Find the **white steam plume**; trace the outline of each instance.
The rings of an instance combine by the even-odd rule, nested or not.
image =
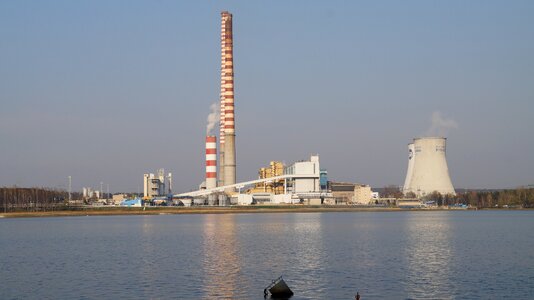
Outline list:
[[[210,135],[213,129],[218,122],[219,122],[220,114],[219,112],[217,103],[214,103],[210,105],[210,111],[211,111],[207,119],[206,134],[209,135]]]
[[[431,127],[427,130],[426,135],[429,136],[441,136],[446,137],[450,129],[456,129],[458,128],[458,124],[455,120],[451,119],[444,118],[439,111],[435,111],[432,113],[431,122],[432,122]]]

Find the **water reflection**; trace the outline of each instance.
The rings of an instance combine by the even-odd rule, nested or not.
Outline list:
[[[306,298],[310,297],[313,298],[323,294],[326,288],[324,278],[326,253],[323,242],[323,237],[322,218],[326,215],[319,213],[307,213],[297,214],[292,215],[294,222],[292,222],[292,239],[294,240],[291,244],[294,248],[294,256],[290,257],[291,262],[290,266],[292,268],[289,279],[296,284],[294,288],[298,290],[300,295]]]
[[[238,258],[237,243],[236,234],[235,215],[230,214],[220,215],[211,214],[203,216],[203,234],[202,253],[191,253],[191,255],[203,255],[203,269],[204,277],[203,288],[205,298],[209,299],[232,298],[237,298],[238,286],[238,276],[241,269],[240,262]]]
[[[451,243],[452,235],[451,237],[452,226],[449,214],[445,213],[436,214],[428,213],[425,215],[419,215],[411,214],[407,216],[405,226],[407,241],[404,249],[404,257],[406,261],[407,272],[406,277],[407,284],[404,286],[411,289],[405,291],[409,297],[419,299],[423,298],[444,299],[449,298],[455,293],[451,278],[452,274],[450,266],[454,257],[454,252]]]
[[[150,295],[153,291],[153,286],[157,285],[156,279],[159,273],[157,269],[158,266],[156,261],[156,257],[158,254],[158,250],[153,240],[156,229],[153,222],[154,216],[142,216],[142,225],[140,241],[140,268],[139,270],[141,273],[139,277],[139,282],[141,283],[140,288],[145,296]]]

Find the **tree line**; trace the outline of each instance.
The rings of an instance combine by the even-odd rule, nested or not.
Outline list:
[[[534,188],[527,188],[521,187],[514,189],[498,190],[494,191],[480,190],[474,190],[458,193],[454,196],[450,195],[440,195],[439,193],[435,192],[425,198],[436,200],[439,205],[467,204],[473,207],[482,208],[502,207],[519,208],[534,208]]]
[[[0,187],[0,211],[3,212],[28,211],[45,211],[61,209],[65,209],[65,204],[68,199],[68,192],[62,190],[39,188],[4,187]]]
[[[534,208],[534,188],[530,187],[519,187],[514,189],[492,190],[470,190],[459,192],[455,195],[443,195],[438,192],[434,192],[423,197],[423,200],[431,201],[435,201],[438,206],[445,206],[459,204],[465,204],[479,208],[507,207],[514,208]],[[380,197],[403,198],[415,198],[415,193],[410,193],[403,195],[399,187],[392,186],[383,187],[383,192]]]

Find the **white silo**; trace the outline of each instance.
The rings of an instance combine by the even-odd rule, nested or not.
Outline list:
[[[424,196],[436,191],[442,194],[455,194],[455,192],[450,178],[446,158],[446,138],[440,137],[422,137],[413,139],[413,143],[408,146],[413,151],[408,166],[408,170],[404,188],[405,193],[413,192],[419,197]]]

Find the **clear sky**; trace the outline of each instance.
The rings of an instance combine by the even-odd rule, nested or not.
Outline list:
[[[162,167],[174,173],[175,191],[194,190],[203,179],[205,127],[211,104],[219,100],[220,36],[220,11],[227,10],[234,14],[237,180],[256,179],[258,168],[276,159],[288,163],[320,153],[321,167],[327,168],[331,180],[367,183],[377,187],[403,183],[407,166],[407,145],[413,137],[428,134],[433,114],[441,117],[449,125],[447,155],[452,182],[458,188],[505,188],[534,183],[534,1],[186,1],[0,1],[0,185],[66,187],[69,174],[73,179],[73,190],[109,183],[111,191],[135,191],[142,186],[142,175]]]

